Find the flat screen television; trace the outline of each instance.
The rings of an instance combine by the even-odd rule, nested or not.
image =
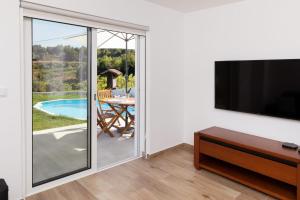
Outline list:
[[[263,115],[300,120],[300,59],[290,59],[288,60],[261,60],[239,61],[215,61],[215,108]]]

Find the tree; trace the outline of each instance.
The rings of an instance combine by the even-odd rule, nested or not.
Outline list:
[[[129,51],[127,55],[128,69],[128,74],[135,74],[135,53],[131,51]],[[121,72],[122,70],[123,74],[125,74],[126,68],[125,70],[126,66],[126,56],[124,53],[122,56],[122,67]]]
[[[109,68],[109,66],[112,66],[112,58],[106,55],[103,55],[105,56],[99,58],[98,61],[98,72],[100,72],[101,73]]]
[[[124,74],[125,74],[125,62],[126,58],[125,53],[125,49],[99,49],[97,50],[98,62],[98,74],[110,68],[118,69],[120,71]],[[129,50],[128,51],[128,62],[129,74],[134,74],[135,72],[135,51],[131,49]]]

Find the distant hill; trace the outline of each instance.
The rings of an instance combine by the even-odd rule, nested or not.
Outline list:
[[[62,91],[81,90],[86,90],[87,86],[87,47],[75,47],[59,45],[54,47],[44,47],[40,45],[33,45],[33,92],[40,92]],[[118,69],[120,71],[125,75],[125,59],[126,61],[125,49],[97,49],[97,68],[98,74],[110,68]],[[135,70],[135,50],[128,50],[128,54],[127,58],[128,62],[128,72],[134,76]]]

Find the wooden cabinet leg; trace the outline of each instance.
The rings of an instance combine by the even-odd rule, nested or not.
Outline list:
[[[300,200],[300,164],[298,164],[297,167],[297,200]]]
[[[196,133],[194,135],[194,164],[195,168],[199,170],[200,168],[200,135]]]

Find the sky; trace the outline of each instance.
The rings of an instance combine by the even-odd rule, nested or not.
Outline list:
[[[75,47],[87,46],[87,33],[88,29],[85,27],[54,22],[47,21],[43,20],[34,19],[32,24],[33,44],[36,45],[40,45],[46,47],[48,46],[51,47],[59,45],[69,45]],[[97,35],[97,44],[98,48],[125,48],[125,41],[119,38],[120,37],[124,38],[125,35],[121,33],[104,31],[99,29]],[[128,41],[128,49],[135,49],[135,39]],[[119,37],[113,36],[113,34],[118,34]],[[131,34],[128,34],[128,38],[132,36]]]

